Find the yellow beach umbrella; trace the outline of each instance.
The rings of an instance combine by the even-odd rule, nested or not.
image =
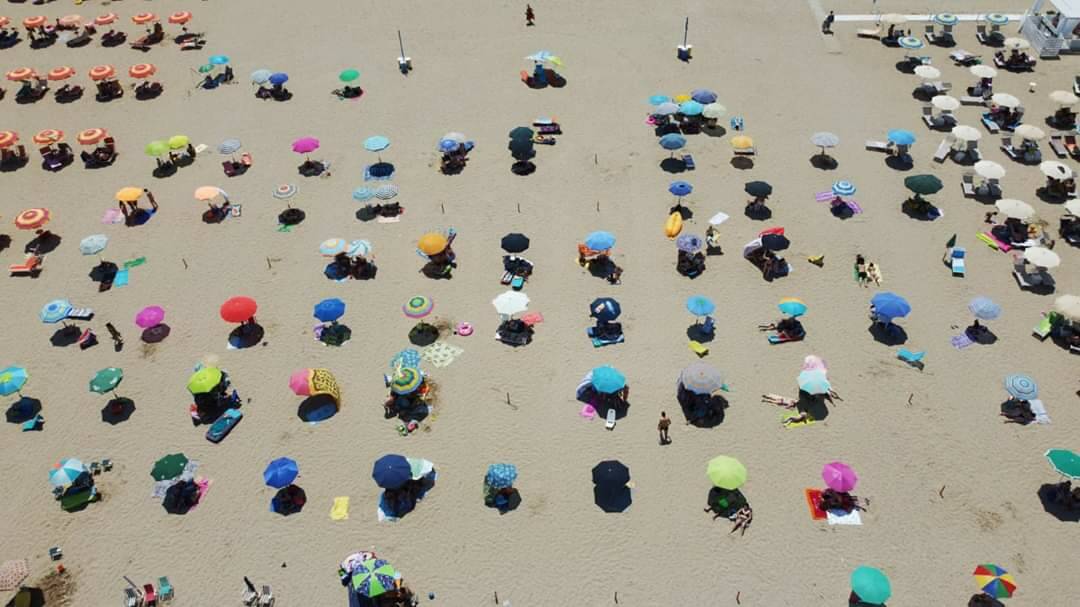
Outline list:
[[[139,199],[143,193],[143,189],[141,188],[129,186],[123,188],[116,193],[116,200],[123,202],[133,202]]]
[[[171,149],[182,149],[187,147],[190,142],[189,138],[185,135],[174,135],[168,139],[168,144]]]
[[[691,95],[687,94],[680,94],[673,97],[673,102],[679,104],[683,103],[692,99]]]
[[[750,148],[754,146],[753,141],[751,137],[744,135],[739,135],[732,138],[731,143],[734,149],[741,150]]]

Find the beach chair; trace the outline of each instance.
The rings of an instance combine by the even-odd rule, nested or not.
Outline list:
[[[865,149],[869,151],[889,152],[892,148],[891,142],[885,141],[866,140],[865,145]]]
[[[715,335],[715,319],[710,316],[706,316],[704,322],[701,326],[700,329],[703,334],[713,336],[711,335]]]
[[[974,198],[976,194],[975,195],[974,177],[970,174],[964,174],[962,177],[962,191],[965,198]]]
[[[241,600],[243,605],[247,607],[251,607],[255,606],[260,596],[258,592],[253,589],[245,588],[242,594]]]
[[[681,159],[687,171],[688,170],[695,170],[696,166],[695,162],[691,154],[687,153],[683,153]]]
[[[9,266],[9,271],[11,275],[25,275],[36,276],[41,272],[42,257],[32,254],[26,256],[25,262],[18,264],[13,264]]]
[[[150,583],[148,583],[143,586],[144,603],[145,607],[156,607],[157,603],[157,596],[154,585]]]
[[[979,63],[980,59],[980,56],[972,54],[963,49],[959,49],[952,52],[949,56],[956,64],[965,67]]]
[[[897,357],[909,365],[922,371],[924,367],[922,360],[926,354],[925,351],[913,352],[905,348],[901,348],[897,353]]]
[[[989,133],[993,134],[997,134],[1000,129],[999,125],[986,114],[983,114],[980,119],[982,123]]]
[[[733,153],[737,156],[752,156],[756,155],[756,147],[749,147],[742,149],[735,149]]]
[[[705,357],[709,352],[709,348],[703,344],[695,340],[691,340],[688,345],[689,349],[700,357]]]
[[[72,308],[66,317],[77,320],[90,320],[94,315],[94,310],[90,308]]]
[[[31,419],[23,423],[21,427],[21,431],[25,432],[41,430],[44,423],[44,419],[42,415],[38,414]]]
[[[259,603],[259,607],[274,607],[275,599],[270,585],[262,585],[262,591]]]
[[[944,94],[951,90],[953,86],[951,82],[939,82],[941,81],[931,83],[935,90],[937,94]]]
[[[960,277],[964,277],[966,273],[966,249],[963,247],[954,246],[950,253],[951,268],[953,276]]]
[[[1057,313],[1053,312],[1045,313],[1040,321],[1033,329],[1033,335],[1041,341],[1045,340],[1050,334],[1057,323],[1060,322],[1061,318]]]
[[[1051,135],[1049,139],[1049,144],[1052,150],[1058,158],[1067,158],[1068,153],[1065,147],[1062,134],[1058,134],[1054,135]]]
[[[879,22],[875,28],[869,29],[857,29],[857,37],[863,38],[880,39],[882,34],[882,27]]]
[[[976,23],[976,37],[979,42],[984,45],[987,45],[989,39],[987,38],[986,23]]]
[[[984,98],[980,96],[975,96],[970,95],[966,96],[961,96],[959,99],[962,105],[969,106],[985,106],[986,102]]]
[[[1002,136],[1000,148],[1012,159],[1017,160],[1021,158],[1020,154],[1013,146],[1011,140],[1011,136]]]
[[[952,151],[951,143],[948,136],[941,141],[933,158],[933,160],[939,163],[943,163],[950,155]]]
[[[932,106],[925,104],[922,107],[922,114],[921,118],[928,128],[934,129],[933,120],[933,111]]]
[[[123,594],[123,603],[124,607],[143,607],[142,596],[136,592],[133,588],[125,587]]]
[[[1063,144],[1065,149],[1069,155],[1075,158],[1080,157],[1080,148],[1077,147],[1076,135],[1065,135],[1063,138]]]
[[[614,430],[616,423],[616,412],[614,408],[609,408],[606,415],[605,426],[606,430]]]
[[[925,27],[925,32],[924,36],[929,44],[935,44],[936,42],[935,29],[933,24],[927,24]]]

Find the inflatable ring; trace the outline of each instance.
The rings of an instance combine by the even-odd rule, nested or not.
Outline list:
[[[461,322],[457,325],[456,332],[457,334],[463,336],[470,336],[473,332],[473,327],[470,323],[466,322]]]

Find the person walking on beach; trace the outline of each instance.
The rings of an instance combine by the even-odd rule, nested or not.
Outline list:
[[[659,439],[661,445],[666,445],[672,443],[669,434],[669,428],[672,421],[666,416],[666,412],[662,411],[660,415],[660,419],[658,423]]]
[[[824,21],[822,25],[822,33],[832,35],[833,33],[831,29],[832,25],[835,20],[835,16],[833,11],[830,11]]]
[[[534,26],[535,15],[531,6],[531,5],[527,4],[525,13],[526,23],[527,26]]]

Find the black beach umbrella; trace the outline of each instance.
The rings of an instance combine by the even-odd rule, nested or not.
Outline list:
[[[904,185],[911,191],[916,194],[923,195],[928,195],[933,194],[939,191],[943,188],[943,184],[940,179],[933,175],[926,174],[907,177],[904,181]]]
[[[766,197],[771,195],[773,189],[771,185],[763,181],[752,181],[745,184],[744,191],[748,194],[755,197]]]
[[[529,238],[525,235],[520,233],[509,233],[502,238],[501,245],[504,251],[515,254],[523,252],[529,248],[530,242]]]
[[[785,236],[778,234],[767,234],[761,237],[762,247],[770,251],[781,251],[787,249],[791,243]]]

